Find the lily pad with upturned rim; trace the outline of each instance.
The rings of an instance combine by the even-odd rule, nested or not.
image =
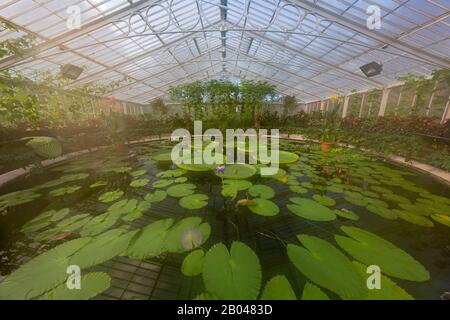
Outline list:
[[[224,179],[241,180],[247,179],[255,175],[256,174],[257,170],[254,166],[247,164],[232,164],[230,165],[226,165],[223,173],[216,173],[216,175]]]

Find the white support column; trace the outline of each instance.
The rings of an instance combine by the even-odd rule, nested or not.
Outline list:
[[[348,109],[349,102],[350,96],[348,95],[347,94],[344,98],[344,102],[342,114],[342,118],[346,118]]]
[[[447,119],[450,119],[450,97],[449,95],[447,102],[446,101],[446,106],[443,113],[441,121],[441,124],[445,123]]]
[[[433,90],[430,97],[426,112],[426,116],[429,116],[431,112],[432,104],[434,99],[436,88],[437,90],[438,81],[436,81],[434,85]]]
[[[357,117],[361,118],[362,116],[362,112],[365,101],[366,95],[366,93],[364,93],[362,97],[360,108],[359,112],[359,116]]]
[[[389,95],[389,94],[391,90],[390,88],[385,88],[382,93],[382,95],[379,112],[378,115],[379,117],[383,117],[385,113],[388,99]]]

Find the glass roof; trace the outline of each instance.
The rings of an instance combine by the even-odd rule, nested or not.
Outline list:
[[[2,0],[0,6],[0,19],[14,24],[19,31],[0,31],[0,40],[29,33],[37,37],[37,49],[20,57],[11,56],[0,60],[0,68],[11,68],[22,71],[31,78],[36,71],[59,72],[61,66],[68,63],[84,67],[82,75],[67,87],[72,88],[94,81],[104,83],[127,79],[109,95],[120,99],[146,104],[157,97],[166,95],[170,87],[185,82],[213,78],[248,79],[265,80],[275,85],[280,93],[296,96],[298,100],[306,102],[315,101],[329,97],[337,90],[342,94],[374,88],[381,88],[398,83],[397,77],[409,73],[428,76],[433,69],[450,68],[450,3],[446,0],[201,0]],[[380,9],[381,29],[370,30],[366,24],[369,17],[368,8],[374,5]],[[384,70],[380,75],[368,78],[361,72],[360,67],[372,61],[381,62]],[[80,11],[81,28],[69,28],[68,22],[73,16],[72,5]]]

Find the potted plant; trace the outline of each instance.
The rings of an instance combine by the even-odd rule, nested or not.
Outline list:
[[[322,130],[321,129],[320,146],[323,151],[328,152],[333,146],[337,141],[340,125],[339,113],[341,100],[339,96],[333,96],[330,100],[336,103],[332,110],[325,113]]]

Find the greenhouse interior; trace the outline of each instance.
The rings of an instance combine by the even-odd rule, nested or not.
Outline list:
[[[450,300],[450,2],[443,0],[4,0],[0,4],[0,300]]]

